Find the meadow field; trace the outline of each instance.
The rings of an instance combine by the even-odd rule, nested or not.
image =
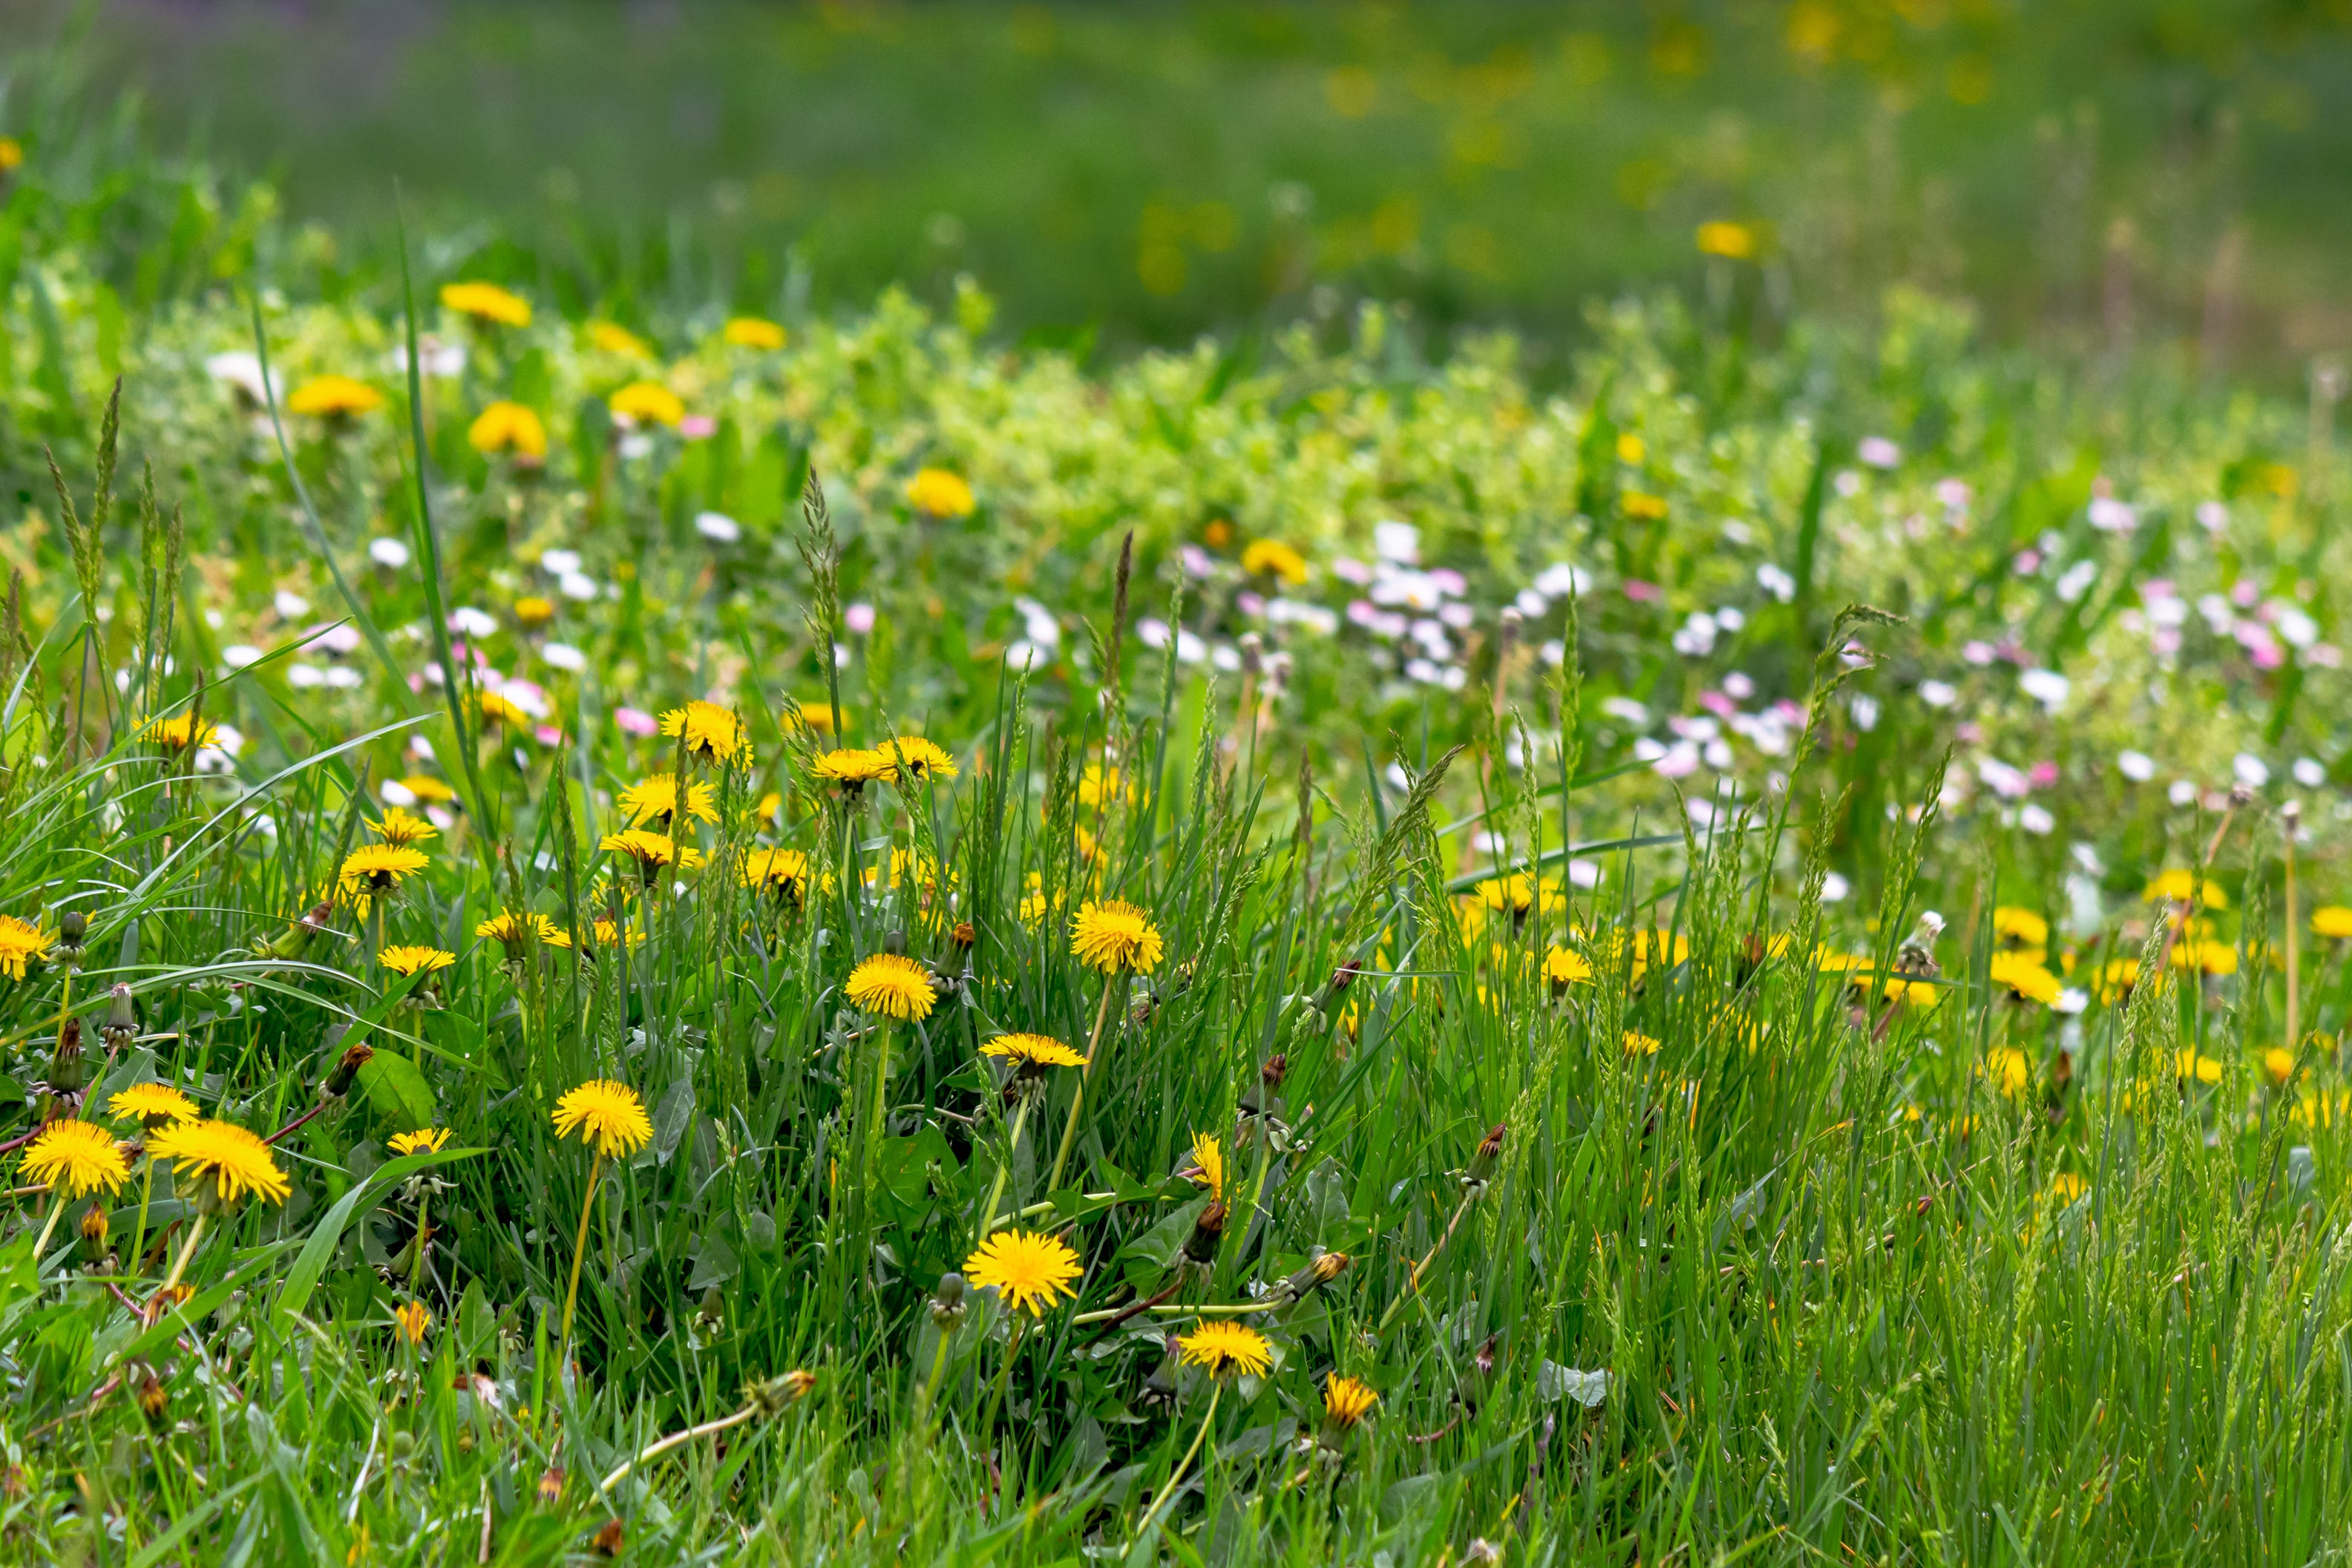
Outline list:
[[[68,16],[0,61],[0,1561],[75,1563],[2306,1563],[2352,1550],[2352,677],[2344,667],[2340,203],[2311,93],[2352,60],[2339,14],[2283,3],[2238,16],[1801,4],[1643,16],[1415,7],[593,12],[450,8],[377,56],[505,86],[365,152],[375,108],[296,81],[350,37],[131,5]],[[855,105],[837,148],[867,195],[787,168],[761,209],[758,119],[700,152],[659,106],[702,81],[728,127],[762,47],[800,50],[786,119]],[[1753,121],[1749,175],[1576,194],[1574,132],[1679,141],[1703,112]],[[662,163],[497,131],[578,65],[636,40],[644,79],[613,99]],[[1999,162],[2033,116],[1910,133],[2009,94],[2065,125],[2126,128],[2075,212]],[[1226,130],[1170,230],[1118,134],[1189,117]],[[1421,163],[1398,142],[1476,110],[1519,161]],[[1403,228],[1350,249],[1339,193],[1418,192]],[[2166,142],[2186,81],[2242,141]],[[961,57],[1006,150],[934,104]],[[1069,113],[1023,144],[1007,102],[1042,82]],[[2197,245],[2115,244],[2115,217],[2164,213]],[[1262,224],[1268,179],[1324,193]],[[1871,195],[1872,148],[1915,147]]]

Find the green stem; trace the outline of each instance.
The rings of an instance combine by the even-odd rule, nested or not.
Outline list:
[[[981,1428],[982,1448],[992,1446],[995,1422],[1009,1386],[1009,1381],[1019,1346],[1027,1325],[1026,1319],[1015,1310],[1013,1327],[1000,1375],[991,1396],[990,1403]]]
[[[1168,1481],[1152,1501],[1136,1530],[1139,1539],[1148,1531],[1158,1513],[1173,1494],[1181,1481],[1192,1461],[1202,1447],[1213,1421],[1223,1387],[1222,1382],[1213,1383],[1212,1399],[1202,1426]]]
[[[151,1157],[146,1160],[143,1167],[142,1194],[134,1232],[134,1245],[127,1255],[134,1269],[143,1253],[144,1237],[148,1223],[153,1171],[155,1161]]]
[[[185,1241],[162,1289],[162,1293],[168,1293],[177,1287],[203,1233],[209,1216],[200,1210],[192,1225]]]
[[[560,1375],[568,1355],[569,1338],[573,1319],[584,1257],[584,1249],[595,1192],[604,1159],[601,1152],[594,1157],[575,1240],[575,1251],[560,1332],[557,1362]]]
[[[977,1234],[983,1241],[992,1231],[997,1203],[1005,1186],[1010,1166],[1017,1156],[1017,1150],[1032,1100],[1030,1095],[1024,1094],[1015,1111],[1004,1157],[1000,1161],[993,1182],[982,1208],[982,1219]]]
[[[1098,1061],[1114,989],[1122,973],[1115,969],[1105,976],[1105,984],[1087,1052],[1087,1065],[1081,1072],[1061,1141],[1046,1186],[1048,1193],[1059,1187],[1062,1174],[1076,1136],[1087,1083]]]
[[[49,1197],[51,1200],[48,1214],[33,1250],[35,1275],[37,1279],[40,1259],[53,1234],[57,1223],[66,1206],[63,1194],[51,1190]]]

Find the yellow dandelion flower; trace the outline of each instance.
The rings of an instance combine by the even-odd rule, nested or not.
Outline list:
[[[394,807],[387,810],[381,821],[370,822],[368,826],[384,844],[395,846],[410,845],[437,836],[437,829],[426,820],[411,814],[402,808]]]
[[[286,409],[295,414],[331,417],[349,417],[371,413],[382,407],[384,400],[376,390],[347,376],[331,374],[311,379],[296,389],[287,399]]]
[[[907,499],[917,511],[940,518],[960,518],[970,516],[977,507],[971,487],[962,477],[950,470],[929,466],[919,471],[908,486]]]
[[[1149,975],[1164,956],[1164,941],[1143,910],[1122,900],[1086,901],[1073,920],[1071,953],[1083,963],[1104,975],[1128,970]]]
[[[776,350],[785,347],[786,332],[782,326],[771,320],[751,317],[736,317],[726,322],[721,334],[723,340],[730,346],[763,350]]]
[[[1543,976],[1556,995],[1571,985],[1591,983],[1592,975],[1591,964],[1581,954],[1562,946],[1553,945],[1549,948],[1544,963]]]
[[[1293,586],[1305,584],[1309,575],[1308,562],[1297,549],[1278,540],[1262,538],[1252,541],[1244,550],[1241,557],[1242,569],[1247,573],[1270,577]]]
[[[856,794],[867,783],[893,777],[896,769],[892,760],[878,750],[850,747],[831,749],[818,755],[810,766],[813,779],[835,787],[845,794]]]
[[[394,1135],[388,1141],[387,1147],[396,1156],[424,1152],[438,1152],[446,1145],[452,1134],[448,1128],[426,1128]]]
[[[2315,935],[2336,941],[2352,937],[2352,908],[2335,905],[2325,905],[2314,910],[2310,917],[2310,928]]]
[[[1989,1051],[1980,1069],[1981,1074],[2007,1097],[2015,1098],[2021,1094],[2032,1082],[2032,1065],[2023,1051],[2011,1047],[1998,1047]]]
[[[455,790],[442,780],[427,775],[413,775],[399,781],[404,789],[420,802],[430,804],[445,804],[456,800]]]
[[[1758,250],[1758,237],[1755,230],[1746,224],[1726,220],[1711,220],[1699,225],[1696,232],[1696,244],[1701,254],[1733,260],[1753,259]]]
[[[532,318],[531,306],[520,297],[500,287],[485,282],[470,281],[447,284],[440,290],[440,302],[447,308],[476,319],[515,328],[528,327]]]
[[[666,737],[686,736],[688,752],[709,763],[730,763],[740,759],[748,766],[752,760],[752,749],[742,727],[733,712],[716,704],[698,699],[660,715],[660,733]]]
[[[1627,1030],[1622,1035],[1622,1048],[1625,1054],[1630,1056],[1656,1054],[1662,1046],[1659,1040],[1638,1031]]]
[[[1994,953],[1989,961],[1988,980],[1993,987],[2010,991],[2015,997],[2047,1006],[2057,1003],[2063,988],[2060,980],[2047,969],[2037,956],[2022,952],[2010,951]]]
[[[1378,1396],[1369,1385],[1360,1380],[1334,1373],[1327,1377],[1324,1393],[1325,1417],[1333,1427],[1343,1429],[1355,1427],[1370,1415],[1378,1401]]]
[[[649,359],[653,357],[652,350],[645,340],[625,328],[608,320],[590,323],[587,329],[590,341],[593,348],[601,351],[634,359]]]
[[[2061,1207],[2070,1205],[2081,1197],[2088,1189],[2088,1181],[2080,1175],[2071,1172],[2059,1172],[2053,1177],[2049,1190],[2053,1202]]]
[[[2185,868],[2172,868],[2163,872],[2146,885],[2142,901],[2149,903],[2166,901],[2185,905],[2191,902],[2192,889],[2199,903],[2210,909],[2227,909],[2229,905],[2225,892],[2209,878]]]
[[[928,971],[917,961],[903,955],[884,953],[866,957],[855,967],[844,988],[846,998],[857,1007],[901,1021],[919,1020],[929,1016],[937,998]]]
[[[140,740],[174,752],[216,744],[219,727],[208,721],[200,721],[192,714],[183,713],[167,717],[151,719],[139,730]]]
[[[1632,432],[1622,432],[1616,438],[1615,450],[1620,462],[1629,465],[1637,465],[1643,463],[1646,455],[1646,444],[1642,436]]]
[[[478,923],[473,931],[476,937],[496,939],[506,948],[509,957],[516,957],[534,942],[559,948],[568,948],[572,946],[571,935],[555,925],[547,915],[503,911]]]
[[[2238,952],[2233,945],[2208,938],[2189,936],[2177,941],[2172,947],[2169,962],[2172,968],[2184,971],[2199,971],[2210,976],[2226,976],[2235,974],[2239,967]]]
[[[1136,792],[1130,780],[1123,785],[1120,770],[1115,766],[1108,767],[1097,763],[1088,763],[1082,773],[1077,789],[1080,802],[1088,807],[1099,807],[1109,801],[1121,799],[1131,801]]]
[[[704,856],[698,849],[678,846],[669,836],[642,829],[631,829],[616,834],[604,835],[598,847],[604,852],[627,854],[637,862],[642,871],[649,875],[661,868],[674,864],[680,869],[692,869],[704,863]]]
[[[1024,1071],[1035,1072],[1050,1067],[1084,1067],[1089,1060],[1062,1041],[1036,1033],[1006,1033],[992,1038],[982,1045],[980,1052],[985,1057],[1013,1061]]]
[[[677,783],[673,774],[656,774],[619,792],[618,804],[627,813],[632,826],[638,826],[658,816],[667,826],[677,810]],[[687,810],[688,817],[715,824],[719,819],[714,804],[714,788],[708,783],[689,782],[687,789]]]
[[[1231,1371],[1262,1375],[1270,1368],[1270,1344],[1265,1335],[1234,1322],[1212,1321],[1200,1322],[1193,1332],[1178,1340],[1182,1364],[1205,1367],[1213,1377]]]
[[[1183,1174],[1192,1181],[1206,1189],[1213,1202],[1223,1202],[1226,1174],[1224,1159],[1220,1144],[1213,1135],[1195,1133],[1190,1149],[1191,1164]]]
[[[653,1127],[638,1093],[627,1085],[614,1080],[592,1080],[562,1094],[552,1114],[553,1130],[560,1139],[576,1134],[604,1157],[626,1156],[643,1146],[651,1139]]]
[[[43,931],[37,925],[13,915],[0,915],[0,972],[16,980],[23,981],[30,962],[47,959],[56,940],[55,933]]]
[[[2222,1063],[2212,1057],[2202,1055],[2191,1049],[2183,1049],[2176,1051],[2176,1072],[2184,1082],[2191,1081],[2209,1085],[2220,1082],[2223,1074]]]
[[[1622,508],[1628,518],[1639,521],[1657,521],[1664,519],[1669,515],[1669,505],[1664,497],[1638,491],[1628,491],[1623,494],[1621,503]]]
[[[502,400],[488,403],[468,426],[468,444],[484,455],[508,454],[525,463],[543,461],[549,444],[544,423],[532,408],[519,402]]]
[[[2025,909],[2001,905],[1994,910],[1992,925],[1997,936],[2027,948],[2041,949],[2046,947],[2049,931],[2048,922],[2039,915]]]
[[[290,1179],[278,1167],[269,1146],[261,1137],[238,1124],[205,1118],[181,1123],[156,1133],[147,1144],[150,1155],[173,1162],[175,1176],[210,1183],[218,1202],[232,1206],[248,1194],[281,1204],[291,1194]]]
[[[882,742],[876,752],[886,759],[903,766],[910,776],[919,780],[930,777],[955,778],[959,772],[952,754],[930,740],[920,737],[902,737]]]
[[[379,953],[378,960],[384,968],[404,977],[412,977],[420,973],[430,973],[453,967],[457,959],[453,953],[427,946],[395,945],[383,947]]]
[[[1081,1272],[1077,1255],[1068,1245],[1051,1235],[1016,1230],[1003,1231],[987,1238],[965,1259],[962,1272],[975,1290],[994,1289],[1009,1309],[1041,1315],[1055,1304],[1057,1298],[1075,1294],[1070,1286]]]
[[[338,885],[341,897],[364,915],[373,898],[391,893],[409,875],[429,865],[429,858],[422,852],[402,844],[388,843],[359,847],[346,857],[338,873]]]
[[[2295,1070],[2295,1057],[2292,1051],[2281,1047],[2271,1047],[2262,1053],[2262,1062],[2264,1072],[2273,1084],[2284,1085],[2293,1077]]]
[[[11,173],[22,166],[25,156],[22,144],[13,137],[0,136],[0,177]]]
[[[150,1081],[131,1085],[109,1097],[108,1113],[116,1120],[138,1120],[151,1128],[168,1123],[198,1119],[200,1112],[194,1102],[183,1092],[168,1084]]]
[[[512,607],[516,621],[526,629],[535,629],[550,622],[557,613],[557,607],[551,600],[541,595],[528,595],[517,598]]]
[[[633,421],[655,423],[675,428],[683,421],[686,412],[684,402],[672,391],[657,382],[641,380],[620,389],[607,402],[614,416]]]
[[[75,1120],[52,1121],[32,1141],[24,1153],[21,1172],[28,1184],[46,1186],[53,1192],[78,1198],[101,1189],[110,1193],[120,1188],[129,1176],[129,1164],[112,1135],[95,1124]]]
[[[796,710],[803,724],[814,733],[831,735],[835,727],[832,707],[828,700],[797,700],[792,705]]]
[[[412,1345],[421,1345],[433,1320],[429,1309],[420,1301],[411,1300],[395,1308],[393,1314],[396,1326]]]
[[[809,866],[806,853],[793,849],[756,849],[745,854],[741,874],[744,885],[770,891],[798,907],[804,904],[809,882]]]

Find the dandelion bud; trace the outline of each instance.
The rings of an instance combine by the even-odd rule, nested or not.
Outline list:
[[[884,935],[881,950],[888,954],[903,956],[907,947],[907,936],[903,928],[894,928]]]
[[[762,1417],[772,1418],[806,1396],[815,1386],[816,1375],[807,1370],[795,1369],[772,1379],[745,1385],[744,1392],[746,1406],[756,1409]]]
[[[1497,643],[1497,670],[1507,662],[1518,640],[1524,618],[1515,607],[1506,607],[1500,613],[1498,621]]]
[[[1490,1179],[1502,1153],[1507,1131],[1505,1124],[1496,1124],[1477,1146],[1463,1179],[1465,1186],[1482,1186]]]
[[[64,911],[60,916],[56,946],[56,956],[69,967],[78,967],[87,937],[88,919],[86,913],[79,909]]]
[[[315,935],[328,927],[333,914],[332,902],[321,902],[306,912],[285,932],[271,939],[257,944],[257,949],[264,956],[290,961],[300,957]]]
[[[1261,1069],[1261,1077],[1269,1093],[1278,1091],[1286,1076],[1287,1069],[1286,1054],[1277,1052],[1269,1058]]]
[[[1203,1208],[1183,1247],[1183,1255],[1192,1262],[1204,1265],[1213,1262],[1228,1217],[1227,1206],[1220,1201],[1213,1201]]]
[[[592,1541],[592,1548],[598,1556],[607,1559],[618,1558],[623,1549],[625,1537],[622,1521],[617,1518],[607,1521],[597,1531]]]
[[[950,1271],[942,1276],[929,1303],[930,1315],[934,1323],[942,1334],[951,1333],[959,1327],[965,1312],[966,1282],[961,1272]]]
[[[1364,972],[1363,966],[1355,960],[1351,959],[1343,962],[1335,968],[1329,982],[1330,990],[1335,994],[1345,990],[1357,977]]]
[[[816,1375],[806,1370],[797,1369],[787,1373],[778,1380],[791,1398],[795,1401],[802,1399],[814,1390],[817,1380]]]
[[[137,1013],[130,986],[119,983],[112,988],[110,1012],[100,1032],[110,1052],[120,1051],[136,1038],[138,1025]]]
[[[71,1094],[80,1092],[86,1081],[82,1059],[80,1020],[69,1016],[64,1021],[53,1052],[51,1064],[47,1079],[47,1088],[54,1094]]]
[[[1262,637],[1256,632],[1244,632],[1238,642],[1238,650],[1244,671],[1253,676],[1262,674],[1264,667],[1264,645]]]
[[[565,1482],[565,1472],[562,1468],[551,1466],[543,1471],[537,1484],[537,1496],[541,1506],[553,1507],[560,1501]]]
[[[706,1289],[696,1314],[699,1324],[705,1333],[715,1333],[723,1323],[723,1298],[720,1287],[715,1284]]]
[[[168,1389],[151,1365],[142,1365],[134,1388],[134,1396],[141,1412],[151,1424],[161,1424],[168,1406]]]
[[[959,922],[952,929],[950,939],[959,950],[969,952],[976,943],[976,931],[971,922]]]
[[[1345,1253],[1318,1250],[1307,1264],[1286,1278],[1282,1287],[1283,1293],[1295,1302],[1336,1278],[1349,1267],[1350,1260]]]
[[[110,1230],[110,1218],[103,1199],[88,1208],[79,1225],[80,1236],[88,1249],[88,1258],[93,1264],[104,1256]]]
[[[1177,1378],[1180,1368],[1181,1342],[1178,1336],[1170,1333],[1164,1340],[1162,1359],[1147,1381],[1142,1397],[1145,1403],[1166,1406],[1173,1404],[1177,1391]]]
[[[344,1051],[336,1066],[322,1083],[320,1092],[323,1099],[339,1101],[348,1095],[358,1072],[373,1056],[373,1049],[363,1041],[349,1047]]]

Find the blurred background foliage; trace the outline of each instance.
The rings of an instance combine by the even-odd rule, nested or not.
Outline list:
[[[2352,341],[2352,120],[2327,110],[2352,91],[2352,4],[2345,0],[1741,0],[1599,4],[1058,5],[445,3],[371,5],[0,0],[0,33],[15,39],[0,113],[64,211],[82,213],[125,287],[151,297],[234,272],[264,229],[279,286],[330,296],[384,286],[398,185],[437,266],[504,277],[583,313],[595,300],[655,315],[724,300],[776,315],[864,304],[894,281],[944,304],[959,273],[979,277],[1013,333],[1106,350],[1317,317],[1341,324],[1358,295],[1398,300],[1434,352],[1463,325],[1517,325],[1562,369],[1594,295],[1668,282],[1687,285],[1735,329],[1769,333],[1797,312],[1870,311],[1894,281],[1976,298],[1997,332],[2088,355],[2165,355],[2197,371],[2299,379],[2309,358]],[[1740,222],[1763,267],[1712,269],[1693,238],[1706,221]]]

